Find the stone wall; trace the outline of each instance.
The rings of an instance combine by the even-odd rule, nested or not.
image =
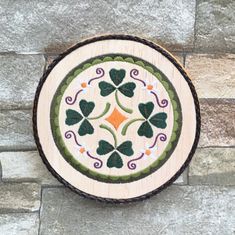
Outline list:
[[[158,234],[234,234],[235,230],[235,35],[235,0],[122,0],[89,0],[85,1],[77,0],[28,0],[1,0],[0,5],[0,164],[0,234],[7,235],[38,234],[43,235],[52,234],[131,234],[135,235]],[[175,183],[158,195],[148,200],[128,205],[107,205],[84,199],[68,190],[50,175],[40,159],[33,139],[31,118],[34,93],[38,82],[47,65],[55,56],[82,39],[106,33],[124,33],[138,35],[154,41],[165,47],[178,57],[191,75],[200,99],[202,122],[202,131],[199,146],[189,167]]]

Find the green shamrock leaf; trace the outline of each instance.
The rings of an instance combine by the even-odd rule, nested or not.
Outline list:
[[[80,136],[83,136],[87,134],[92,134],[94,133],[94,129],[93,127],[87,119],[84,119],[79,128],[78,132]]]
[[[122,168],[123,164],[122,158],[120,156],[115,150],[110,156],[107,161],[107,166],[110,168],[114,167],[118,168]]]
[[[148,119],[152,112],[154,108],[154,104],[151,102],[147,102],[146,104],[142,103],[140,103],[138,107],[140,112],[146,120],[147,119]]]
[[[100,94],[100,95],[105,97],[106,96],[110,95],[111,93],[115,91],[115,97],[117,105],[123,110],[128,113],[132,113],[134,111],[133,110],[128,108],[121,104],[121,103],[118,97],[118,93],[120,92],[127,97],[133,97],[134,93],[134,90],[136,87],[135,83],[131,82],[128,82],[122,85],[120,85],[123,81],[124,77],[125,79],[126,71],[123,69],[118,70],[116,69],[111,69],[109,72],[110,77],[114,85],[104,81],[99,82]]]
[[[157,128],[161,128],[162,129],[166,128],[167,124],[166,125],[167,114],[164,112],[160,112],[162,113],[158,113],[154,115],[149,119],[150,123],[157,127]]]
[[[122,83],[123,80],[126,74],[126,71],[122,69],[118,70],[114,69],[111,69],[109,72],[110,77],[114,84],[117,86],[121,83]]]
[[[106,141],[102,140],[100,141],[99,142],[99,146],[96,151],[98,151],[96,152],[100,155],[104,155],[114,150],[114,147]]]
[[[107,82],[103,81],[99,83],[100,92],[101,96],[107,96],[112,93],[112,92],[116,90],[116,88],[111,84]]]
[[[142,123],[138,130],[138,134],[141,136],[146,136],[144,137],[151,138],[153,136],[153,132],[152,128],[149,123],[150,122],[146,121]]]
[[[79,103],[80,108],[83,115],[83,116],[78,112],[74,110],[70,109],[66,110],[66,118],[65,123],[70,126],[78,123],[83,119],[84,119],[80,126],[78,130],[79,135],[82,136],[86,135],[87,134],[92,134],[94,133],[94,129],[90,122],[86,119],[93,110],[95,106],[96,105],[92,102],[88,102],[85,100],[81,100]]]
[[[127,82],[129,83],[126,83],[120,86],[118,89],[122,94],[128,97],[133,97],[134,93],[134,90],[136,87],[135,83],[131,82]]]
[[[96,150],[97,154],[101,155],[105,155],[109,153],[111,153],[107,161],[107,166],[110,168],[114,167],[119,168],[120,168],[123,166],[123,162],[121,157],[119,153],[121,153],[124,155],[129,156],[133,155],[134,152],[132,148],[132,142],[130,141],[126,141],[121,144],[116,148],[105,140],[100,140],[98,144],[98,148]]]
[[[152,102],[151,102],[144,103],[140,103],[138,107],[140,112],[143,116],[145,119],[146,120],[142,123],[137,132],[140,136],[144,136],[148,138],[151,138],[153,135],[153,131],[151,126],[150,123],[154,126],[158,128],[162,128],[162,129],[166,128],[167,124],[166,123],[167,115],[165,112],[161,112],[154,115],[150,117],[150,116],[152,113],[154,108],[154,104]]]
[[[84,117],[88,117],[89,115],[93,110],[95,106],[96,105],[92,102],[88,102],[85,100],[81,100],[79,103],[80,108],[82,113],[84,116]]]
[[[134,151],[133,153],[132,144],[132,142],[130,141],[126,141],[124,142],[120,145],[117,147],[117,150],[121,153],[127,156],[129,156],[133,155]]]
[[[65,123],[70,126],[75,124],[79,123],[82,119],[83,118],[81,114],[74,110],[70,109],[66,110],[66,118]]]
[[[113,91],[118,90],[124,95],[128,97],[132,97],[134,94],[134,90],[136,87],[135,83],[131,82],[126,83],[118,87],[114,87],[120,85],[125,77],[126,73],[126,71],[122,69],[118,70],[114,69],[111,69],[109,72],[110,77],[115,86],[107,82],[103,81],[99,82],[100,94],[103,96],[107,96],[113,92]]]

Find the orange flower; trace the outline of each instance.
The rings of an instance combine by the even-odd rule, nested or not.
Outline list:
[[[80,153],[82,154],[86,151],[84,147],[81,147],[79,150]]]
[[[157,82],[156,81],[150,82],[148,79],[146,82],[146,86],[142,88],[145,89],[148,93],[152,93],[150,92],[155,91],[156,93],[157,89],[156,86]]]
[[[147,157],[154,157],[155,158],[157,156],[158,152],[157,151],[157,147],[156,146],[153,148],[149,148],[151,147],[146,146],[144,150],[143,148],[141,152]]]

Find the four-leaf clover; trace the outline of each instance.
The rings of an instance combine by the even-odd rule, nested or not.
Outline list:
[[[167,125],[166,123],[167,115],[165,112],[161,112],[154,115],[150,117],[154,108],[154,104],[152,102],[151,102],[144,103],[140,103],[138,107],[140,112],[143,116],[145,120],[141,125],[138,130],[138,134],[141,136],[146,136],[144,137],[151,138],[153,135],[153,131],[151,126],[150,123],[156,127],[158,128],[165,129]]]
[[[120,168],[123,166],[123,162],[121,157],[119,153],[120,153],[124,155],[129,156],[133,155],[132,142],[130,141],[126,141],[116,147],[104,140],[100,140],[99,143],[99,145],[96,151],[98,155],[105,155],[109,153],[111,153],[107,161],[107,166],[110,168],[114,167],[119,168]]]
[[[81,100],[79,103],[80,109],[83,115],[82,115],[78,112],[72,109],[70,109],[66,110],[66,118],[65,123],[70,126],[78,123],[83,119],[84,119],[81,124],[79,128],[78,133],[81,136],[83,136],[87,134],[92,134],[94,133],[94,129],[90,122],[87,119],[87,118],[93,110],[95,106],[96,105],[92,102],[88,102],[85,100]]]

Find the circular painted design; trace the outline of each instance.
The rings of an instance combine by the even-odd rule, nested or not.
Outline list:
[[[170,183],[180,174],[191,158],[198,142],[200,123],[200,116],[198,103],[195,91],[186,73],[174,58],[163,49],[156,45],[135,37],[134,36],[106,36],[85,41],[77,45],[58,58],[48,69],[38,86],[34,108],[34,128],[35,138],[40,154],[51,172],[61,181],[77,192],[92,198],[115,202],[121,202],[141,199],[159,191]]]
[[[166,76],[154,66],[145,61],[130,55],[110,54],[93,58],[80,64],[63,79],[53,99],[51,107],[51,128],[56,145],[67,162],[77,170],[91,178],[104,182],[121,183],[137,180],[150,174],[162,166],[170,156],[176,145],[180,135],[182,119],[180,102],[174,88]]]

